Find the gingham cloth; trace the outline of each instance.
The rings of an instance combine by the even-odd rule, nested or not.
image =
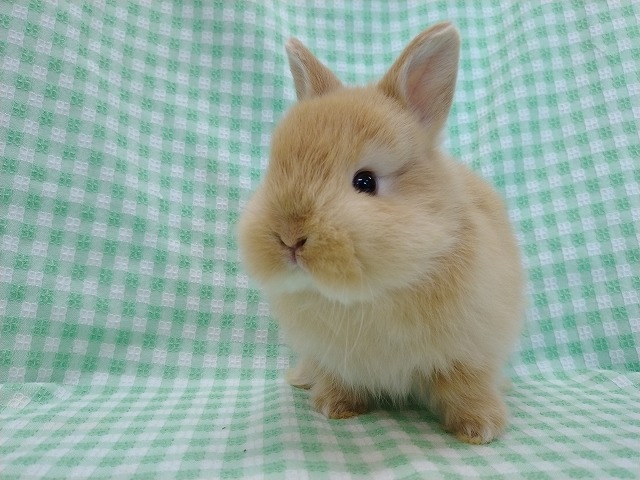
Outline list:
[[[640,7],[633,1],[402,1],[306,2],[194,0],[185,2],[104,0],[88,2],[25,0],[0,3],[0,478],[346,478],[637,478],[640,471],[640,133]],[[381,76],[412,37],[434,22],[454,20],[463,38],[458,86],[445,144],[451,152],[491,182],[506,199],[527,268],[529,305],[526,326],[509,367],[514,386],[507,395],[513,423],[504,437],[488,446],[469,446],[443,432],[434,417],[417,407],[375,412],[351,420],[329,421],[310,409],[306,392],[292,389],[281,379],[292,358],[259,291],[239,263],[234,228],[240,212],[264,172],[272,128],[295,98],[283,46],[288,37],[297,36],[347,83],[364,83]]]

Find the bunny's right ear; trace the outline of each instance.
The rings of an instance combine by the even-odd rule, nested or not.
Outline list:
[[[290,38],[285,47],[294,81],[298,101],[322,95],[342,87],[340,80],[309,51],[300,41],[295,38]]]

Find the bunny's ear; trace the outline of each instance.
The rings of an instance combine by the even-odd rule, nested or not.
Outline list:
[[[290,67],[294,80],[298,100],[302,100],[325,94],[341,87],[342,85],[338,78],[311,53],[300,41],[295,38],[291,38],[285,45]]]
[[[398,100],[402,104],[416,112],[430,133],[437,135],[446,122],[453,99],[457,74],[460,45],[460,37],[454,26],[447,21],[435,25],[418,35],[406,48],[379,83],[379,88],[387,95]]]

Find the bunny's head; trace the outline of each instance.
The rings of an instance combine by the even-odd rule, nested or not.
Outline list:
[[[289,40],[286,47],[298,99],[274,132],[269,165],[263,183],[247,205],[239,223],[239,238],[242,257],[249,272],[269,291],[285,292],[311,291],[345,304],[372,299],[386,291],[410,287],[426,280],[454,240],[460,227],[459,197],[462,193],[454,170],[439,149],[438,139],[448,116],[454,93],[460,44],[458,33],[450,23],[441,23],[427,30],[413,40],[378,84],[361,88],[347,88],[296,39]]]

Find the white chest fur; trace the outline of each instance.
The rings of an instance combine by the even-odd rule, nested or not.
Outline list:
[[[394,397],[404,397],[410,393],[419,373],[427,375],[435,369],[445,367],[455,356],[460,347],[465,348],[458,342],[455,346],[451,344],[452,332],[442,328],[434,328],[434,319],[425,318],[424,313],[405,308],[394,309],[392,304],[359,304],[347,306],[320,300],[312,294],[301,300],[299,292],[294,306],[285,296],[273,298],[272,302],[287,340],[299,357],[309,359],[353,387],[365,389],[375,394],[385,394]]]

